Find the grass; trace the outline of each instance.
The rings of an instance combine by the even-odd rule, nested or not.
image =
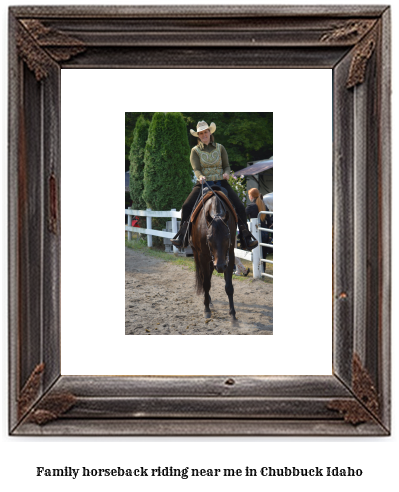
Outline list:
[[[137,250],[144,254],[144,255],[154,257],[166,261],[171,262],[177,265],[187,267],[192,271],[195,271],[194,259],[191,257],[178,256],[178,255],[166,252],[162,250],[162,247],[156,247],[148,248],[146,241],[139,238],[131,241],[125,240],[125,246],[134,250]]]
[[[148,248],[147,241],[141,238],[136,233],[136,237],[131,241],[127,241],[127,232],[125,235],[125,246],[134,250],[140,251],[142,254],[160,259],[164,261],[170,262],[182,267],[186,267],[191,271],[195,272],[195,265],[194,258],[192,257],[181,256],[175,253],[166,253],[163,246],[155,246],[151,248]],[[250,272],[247,277],[233,275],[233,278],[238,281],[243,281],[246,279],[253,278],[252,263],[245,260],[241,260],[245,268],[250,268]],[[267,273],[273,274],[272,264],[266,264]],[[262,277],[262,280],[267,283],[273,283],[273,279],[266,277]],[[214,271],[213,275],[220,277],[224,277],[224,275]],[[272,256],[267,258],[273,260]]]

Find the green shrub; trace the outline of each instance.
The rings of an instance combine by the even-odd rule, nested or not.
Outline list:
[[[144,188],[143,195],[147,208],[158,211],[165,211],[173,209],[179,210],[193,187],[192,178],[192,168],[190,162],[190,149],[186,129],[186,125],[181,113],[175,112],[158,112],[153,115],[149,131],[144,157],[145,164],[144,171]],[[167,219],[160,219],[152,218],[153,229],[165,229]]]
[[[130,167],[130,179],[129,184],[130,192],[130,196],[132,200],[132,208],[135,210],[143,210],[147,207],[144,198],[143,200],[144,178],[144,155],[145,147],[148,136],[148,130],[150,125],[150,121],[146,120],[144,116],[140,115],[136,123],[133,133],[133,138],[129,153]],[[139,217],[139,226],[146,229],[146,221],[145,217]]]
[[[133,134],[133,140],[131,145],[129,157],[130,163],[130,180],[129,184],[130,190],[130,196],[132,200],[132,208],[138,210],[142,210],[146,208],[146,204],[143,198],[144,180],[144,155],[145,147],[148,136],[148,130],[151,123],[141,115],[138,119]]]
[[[159,211],[164,211],[174,209],[179,210],[193,187],[192,178],[192,168],[190,162],[190,149],[184,120],[180,112],[157,112],[153,116],[148,135],[144,158],[145,163],[144,172],[144,188],[143,197],[148,208]],[[153,219],[154,228],[164,228],[166,220]]]

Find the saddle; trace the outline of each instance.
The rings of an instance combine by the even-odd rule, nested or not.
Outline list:
[[[217,185],[213,185],[209,186],[205,186],[202,191],[202,195],[204,196],[211,190],[218,190],[223,192],[226,197],[228,197],[228,193],[226,189],[224,187]]]
[[[192,225],[194,221],[197,217],[203,206],[207,200],[208,200],[216,193],[221,200],[226,204],[228,208],[231,212],[234,218],[236,225],[238,222],[238,218],[234,208],[227,196],[227,189],[215,185],[210,188],[214,191],[210,191],[209,187],[204,188],[203,193],[193,211],[190,218],[183,240],[183,247],[186,248],[189,246],[193,247],[192,239],[191,235]]]
[[[190,223],[193,223],[206,201],[208,200],[216,193],[221,200],[226,204],[228,208],[231,212],[237,224],[238,220],[236,212],[233,206],[230,201],[225,194],[221,191],[215,189],[212,191],[208,191],[199,202],[192,214],[190,219]]]

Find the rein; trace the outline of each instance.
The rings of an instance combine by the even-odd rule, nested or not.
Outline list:
[[[231,244],[231,237],[230,230],[227,224],[223,220],[220,214],[215,215],[207,228],[209,232],[213,222],[215,219],[220,219],[223,224],[225,225],[228,230],[229,244],[228,250],[230,250]],[[220,198],[214,191],[209,184],[205,181],[206,184],[216,198],[222,209],[224,213],[226,213],[226,209],[223,202]],[[201,197],[203,204],[202,209],[203,211],[205,224],[207,224],[205,213],[205,207],[203,191],[204,187],[204,183],[201,183],[202,187],[201,188]],[[206,239],[211,258],[211,262],[213,262],[214,258],[208,239],[208,233]],[[228,266],[229,260],[229,255],[227,255],[226,262]],[[200,196],[196,203],[197,204],[199,202]]]

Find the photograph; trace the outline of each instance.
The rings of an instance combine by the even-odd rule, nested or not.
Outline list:
[[[126,281],[125,316],[126,335],[273,335],[273,113],[186,113],[171,112],[139,113],[125,112],[126,165],[125,170],[126,215],[125,224],[126,253],[125,268]]]
[[[16,268],[19,276],[10,278],[10,358],[13,432],[63,434],[72,426],[83,433],[102,432],[81,416],[107,419],[107,434],[148,432],[147,418],[159,417],[167,434],[177,432],[169,417],[191,419],[185,433],[209,433],[208,422],[198,417],[222,417],[218,433],[231,433],[231,418],[239,418],[233,433],[374,435],[387,434],[390,420],[389,349],[389,203],[385,198],[389,188],[389,90],[385,82],[389,77],[389,11],[383,8],[331,9],[308,7],[291,11],[260,6],[215,7],[225,29],[212,28],[214,39],[199,46],[186,31],[201,14],[201,7],[178,7],[112,9],[111,7],[14,8],[10,9],[9,210],[11,223],[19,226],[10,233],[10,270]],[[126,337],[119,324],[126,312],[126,289],[121,238],[122,166],[126,167],[125,107],[147,97],[155,107],[166,99],[204,102],[192,87],[200,64],[202,77],[214,82],[209,96],[226,105],[237,92],[231,81],[247,86],[247,96],[234,98],[236,125],[244,120],[242,108],[263,105],[273,113],[273,151],[284,164],[272,178],[279,191],[276,226],[276,262],[285,266],[273,284],[273,338],[263,342],[229,336],[227,348],[219,337],[191,339]],[[241,250],[254,255],[261,239],[247,227],[247,209],[234,191],[230,191],[231,209],[210,197],[193,219],[188,240],[183,231],[204,180],[215,181],[229,192],[228,177],[236,154],[239,173],[256,157],[239,153],[241,132],[235,135],[222,114],[191,114],[185,125],[183,113],[153,112],[144,149],[143,197],[146,207],[164,215],[163,205],[182,211],[180,228],[169,234],[177,250],[190,241],[196,263],[196,291],[205,292],[201,323],[215,330],[227,302],[209,290],[211,268],[224,277],[230,325],[247,321],[235,310],[246,306],[232,295],[236,226]],[[136,25],[144,32],[175,16],[168,30],[179,39],[166,44],[163,30],[155,30],[150,39],[135,39]],[[301,208],[301,187],[307,172],[318,182],[311,190],[317,207]],[[206,399],[214,385],[229,388],[239,404],[230,407],[228,398]],[[183,290],[172,277],[163,304],[184,300]],[[184,141],[190,163],[181,174],[176,169],[182,143],[179,131],[195,141]],[[158,402],[142,413],[153,390],[172,404],[166,407]],[[170,329],[181,328],[178,306],[171,307]],[[194,378],[201,387],[194,402],[185,377]],[[202,163],[221,156],[221,169],[214,173]],[[312,268],[301,275],[302,255],[309,250]],[[319,358],[325,361],[321,372],[305,365]],[[146,390],[131,408],[131,397],[143,384]],[[143,280],[140,292],[151,299],[150,282]],[[225,47],[233,32],[241,49]],[[174,187],[180,194],[180,203],[167,202]],[[173,44],[184,40],[192,47],[176,52]],[[184,319],[185,331],[198,321],[191,314]],[[163,195],[158,182],[176,180]],[[368,17],[360,23],[346,19],[354,13]],[[124,34],[124,49],[114,42],[118,33]],[[61,395],[60,406],[55,413],[47,411]],[[220,254],[224,243],[229,249],[229,262]],[[156,316],[150,329],[165,328]],[[173,58],[175,66],[165,67],[166,53]],[[137,310],[147,314],[147,307],[139,298]],[[173,166],[162,165],[174,150]],[[162,311],[154,296],[150,310]],[[124,399],[114,410],[115,392]],[[147,246],[153,231],[146,221]],[[58,59],[60,42],[68,56]],[[27,399],[32,383],[39,393]],[[199,182],[191,192],[192,171]],[[222,198],[223,192],[210,187],[210,193]],[[205,149],[217,144],[210,158]],[[143,419],[132,418],[136,407]],[[89,212],[95,215],[94,235]],[[33,57],[32,44],[41,57]],[[303,228],[304,215],[311,225]],[[323,109],[315,116],[312,107]],[[306,232],[306,242],[297,240]],[[269,283],[259,284],[269,292]],[[332,245],[331,210],[334,230]]]

